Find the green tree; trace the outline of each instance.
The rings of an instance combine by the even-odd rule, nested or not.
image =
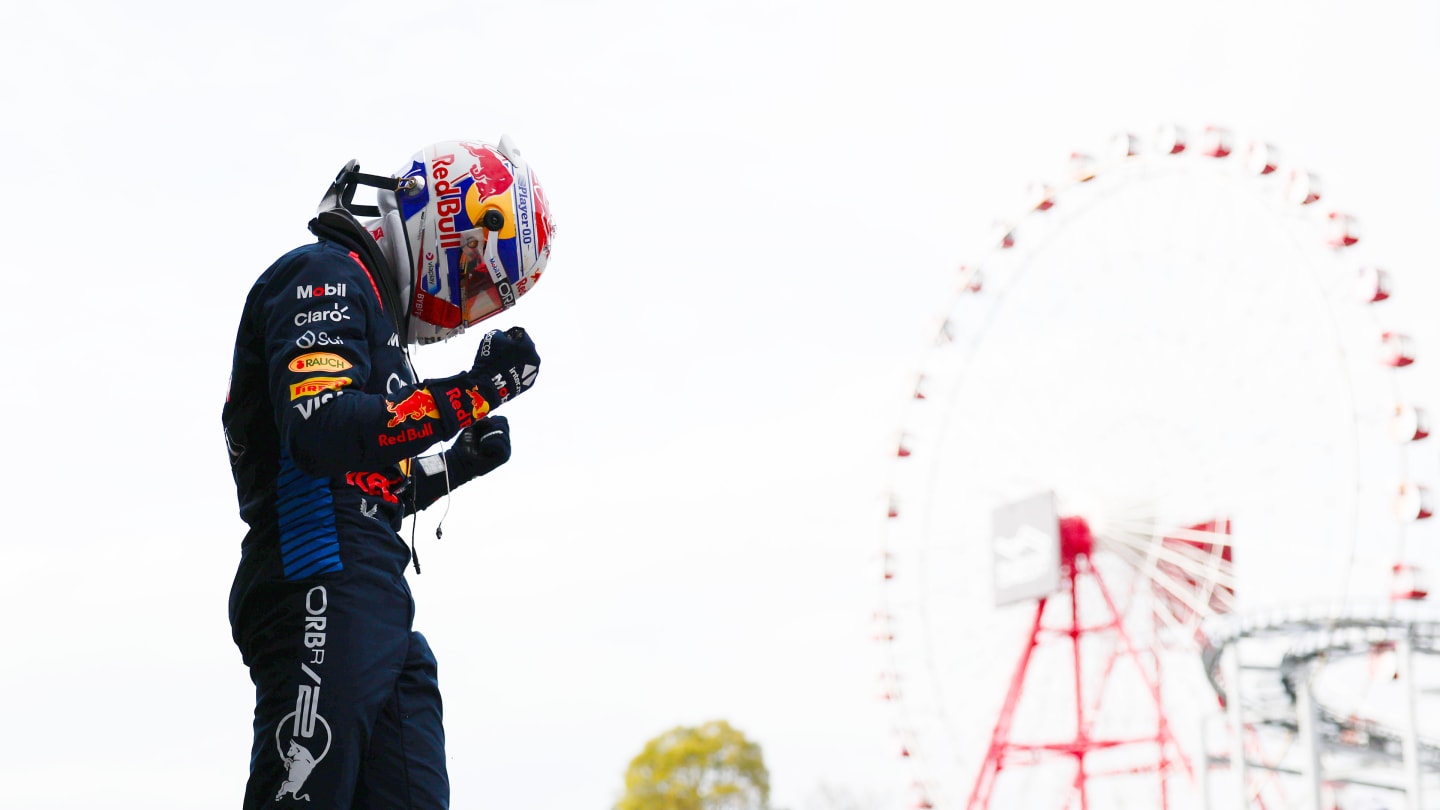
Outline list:
[[[722,719],[694,727],[678,726],[652,739],[630,763],[625,776],[625,792],[614,810],[766,810],[769,806],[769,772],[764,764],[761,748]]]

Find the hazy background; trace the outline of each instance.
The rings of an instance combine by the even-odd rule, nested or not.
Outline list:
[[[274,258],[304,241],[315,203],[345,159],[387,173],[432,140],[513,136],[544,181],[557,223],[555,254],[543,282],[495,326],[525,325],[545,360],[538,388],[510,406],[514,461],[451,498],[443,541],[433,539],[441,504],[420,517],[417,623],[440,657],[455,808],[607,808],[619,794],[624,766],[648,738],[672,725],[725,717],[763,746],[778,807],[821,810],[836,792],[878,809],[907,806],[908,794],[870,640],[887,465],[908,385],[938,300],[1029,181],[1059,175],[1070,150],[1098,149],[1115,130],[1222,124],[1263,136],[1324,179],[1327,201],[1362,218],[1366,243],[1397,278],[1394,312],[1425,349],[1437,346],[1435,255],[1440,8],[1433,3],[1247,2],[543,2],[519,3],[8,3],[0,13],[0,209],[10,293],[0,298],[7,371],[1,410],[13,498],[0,600],[0,803],[19,808],[206,808],[238,805],[248,760],[252,687],[230,639],[224,607],[242,533],[218,422],[236,324],[247,288]],[[473,337],[414,353],[421,375],[442,376],[469,364]]]

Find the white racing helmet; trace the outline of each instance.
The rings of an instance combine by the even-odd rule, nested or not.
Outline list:
[[[426,344],[444,340],[510,307],[536,283],[547,265],[554,229],[547,202],[537,178],[507,136],[496,145],[475,141],[443,141],[427,147],[394,176],[400,179],[398,191],[380,191],[378,198],[381,221],[367,224],[395,267],[402,299],[409,304],[408,342]]]

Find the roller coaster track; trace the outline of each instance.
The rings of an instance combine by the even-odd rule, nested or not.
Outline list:
[[[1245,616],[1223,615],[1210,618],[1202,628],[1202,663],[1213,689],[1228,706],[1226,677],[1243,670],[1239,701],[1246,723],[1299,733],[1301,727],[1297,696],[1301,680],[1339,660],[1408,645],[1410,654],[1440,656],[1440,612],[1419,602],[1388,601],[1371,604],[1347,603],[1271,610]],[[1325,706],[1316,695],[1314,704],[1315,736],[1322,750],[1331,755],[1357,755],[1370,762],[1398,765],[1404,761],[1405,737],[1403,730]],[[1440,772],[1440,740],[1416,735],[1416,757],[1421,771]],[[1228,649],[1237,658],[1233,669],[1222,667],[1222,657]],[[1250,664],[1241,656],[1241,646],[1248,647]],[[1265,663],[1252,663],[1259,656]]]

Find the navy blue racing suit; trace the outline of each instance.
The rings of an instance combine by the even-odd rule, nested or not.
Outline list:
[[[417,382],[373,271],[356,252],[324,239],[284,255],[252,287],[240,321],[223,421],[242,517],[249,524],[229,601],[232,632],[257,690],[246,809],[288,804],[310,808],[443,808],[449,805],[436,662],[423,636],[411,630],[414,604],[403,572],[412,554],[398,533],[402,519],[483,471],[453,447],[444,454],[417,459],[424,450],[486,417],[489,408],[467,374]]]

